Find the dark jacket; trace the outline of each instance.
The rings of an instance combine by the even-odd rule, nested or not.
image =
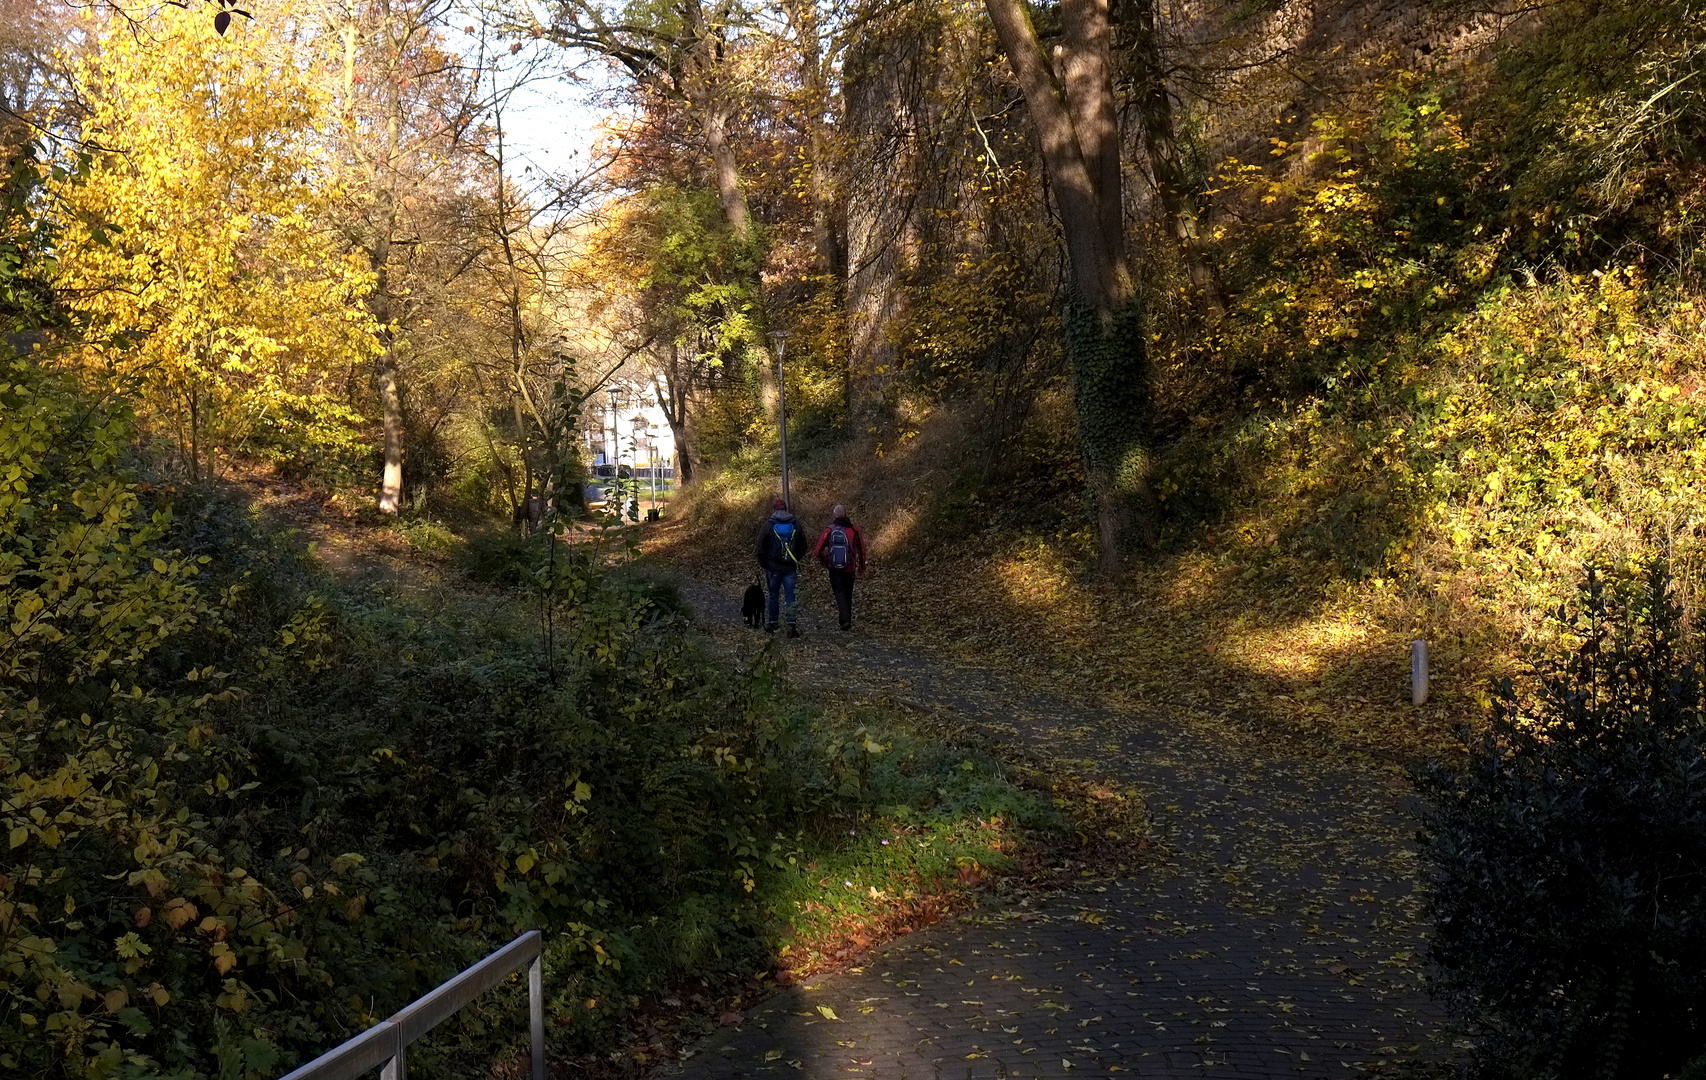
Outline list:
[[[852,564],[845,569],[860,574],[866,573],[866,556],[861,533],[847,517],[835,518],[831,526],[825,528],[814,550],[814,554],[820,563],[830,569],[828,549],[832,531],[835,526],[841,526],[847,534],[852,551]]]
[[[755,548],[755,555],[760,565],[767,570],[782,572],[797,572],[806,554],[806,541],[802,530],[790,511],[780,510],[773,512],[759,531]],[[785,544],[781,535],[781,531],[790,533]],[[780,525],[792,526],[789,530],[779,530]]]

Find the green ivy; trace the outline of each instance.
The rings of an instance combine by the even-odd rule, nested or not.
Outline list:
[[[1074,292],[1067,300],[1063,321],[1065,329],[1079,439],[1092,491],[1112,492],[1129,501],[1138,498],[1147,487],[1151,465],[1151,391],[1144,307],[1139,299],[1128,303],[1105,326],[1091,305]]]

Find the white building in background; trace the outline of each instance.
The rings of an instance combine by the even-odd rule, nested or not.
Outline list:
[[[618,467],[630,470],[629,476],[649,481],[655,473],[660,484],[667,481],[673,486],[675,459],[675,446],[672,431],[650,388],[613,384],[582,415],[587,458],[594,478],[607,478],[616,475]]]

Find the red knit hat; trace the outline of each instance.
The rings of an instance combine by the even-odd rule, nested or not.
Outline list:
[[[773,510],[785,510],[787,506],[786,502],[780,498],[776,498],[773,503]]]

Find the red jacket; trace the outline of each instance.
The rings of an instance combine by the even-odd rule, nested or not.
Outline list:
[[[825,567],[829,567],[827,551],[832,529],[839,525],[847,534],[853,557],[853,566],[849,568],[863,575],[866,570],[866,555],[860,531],[846,518],[837,518],[831,526],[825,528],[814,550],[814,554]]]

